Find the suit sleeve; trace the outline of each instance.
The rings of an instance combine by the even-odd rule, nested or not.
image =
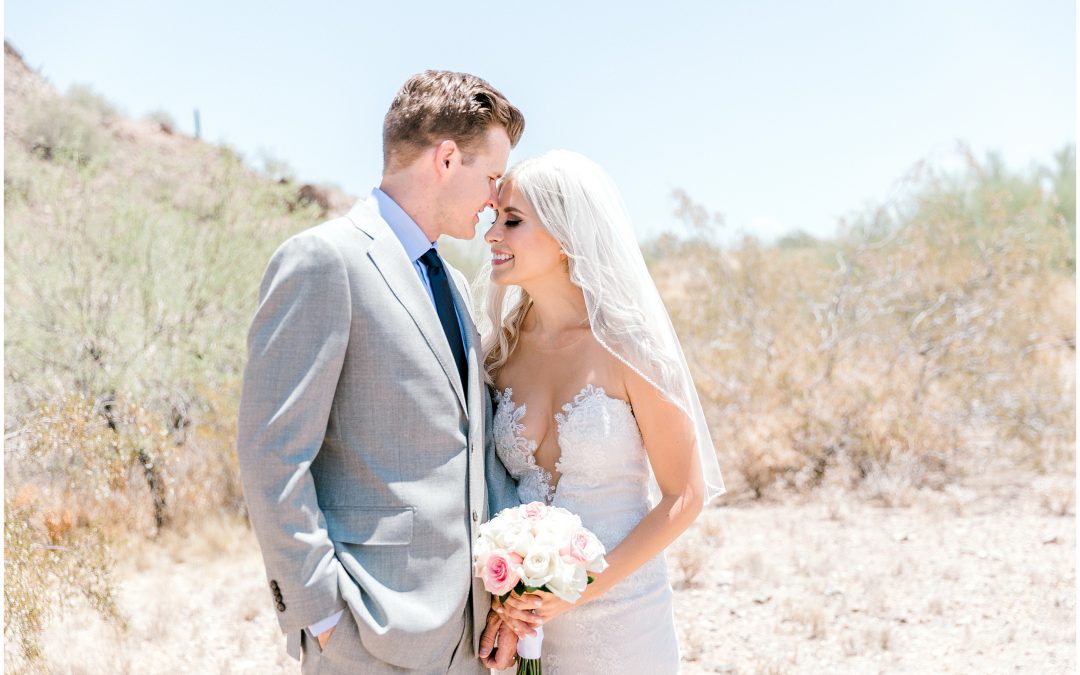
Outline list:
[[[328,242],[309,232],[297,235],[281,246],[271,259],[260,288],[260,302],[248,336],[248,357],[239,409],[237,454],[250,519],[261,548],[276,612],[283,632],[298,631],[346,607],[338,584],[349,580],[337,559],[318,501],[310,467],[322,447],[349,338],[351,306],[347,273],[340,252]]]

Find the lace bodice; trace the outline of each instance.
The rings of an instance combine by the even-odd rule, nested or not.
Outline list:
[[[552,477],[550,473],[535,463],[534,455],[537,447],[536,442],[525,437],[525,425],[520,421],[526,412],[526,405],[517,406],[512,402],[512,388],[506,388],[497,398],[492,428],[495,441],[497,454],[517,483],[519,497],[523,503],[534,501],[542,501],[550,504],[554,497],[554,488],[551,484]]]
[[[617,543],[648,510],[648,485],[649,471],[645,449],[631,406],[626,401],[608,396],[603,388],[588,384],[554,416],[560,455],[554,467],[560,476],[557,486],[552,484],[552,475],[535,463],[536,442],[530,439],[522,421],[527,405],[514,403],[512,387],[502,390],[497,396],[493,426],[493,434],[498,455],[518,484],[518,494],[522,502],[539,501],[566,508],[581,515],[586,524],[609,547]]]

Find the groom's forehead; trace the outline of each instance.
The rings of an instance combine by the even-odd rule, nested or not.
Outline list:
[[[500,177],[505,168],[505,164],[508,158],[512,146],[505,130],[501,127],[491,127],[486,135],[486,144],[493,161],[501,163],[500,172]]]
[[[508,208],[517,212],[517,209],[509,206],[505,207],[502,205],[510,203],[514,191],[512,184],[509,180],[501,180],[498,185],[497,198],[501,208]]]

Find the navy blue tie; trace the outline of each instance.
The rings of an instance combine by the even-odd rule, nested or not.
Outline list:
[[[442,261],[435,248],[430,248],[420,259],[427,269],[428,279],[432,290],[439,319],[457,365],[463,389],[467,391],[467,361],[459,327],[455,312],[453,298],[449,284],[448,276]]]

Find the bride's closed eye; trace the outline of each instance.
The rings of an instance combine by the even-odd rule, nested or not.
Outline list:
[[[508,227],[514,227],[521,223],[521,219],[517,220],[507,219],[504,224]]]

